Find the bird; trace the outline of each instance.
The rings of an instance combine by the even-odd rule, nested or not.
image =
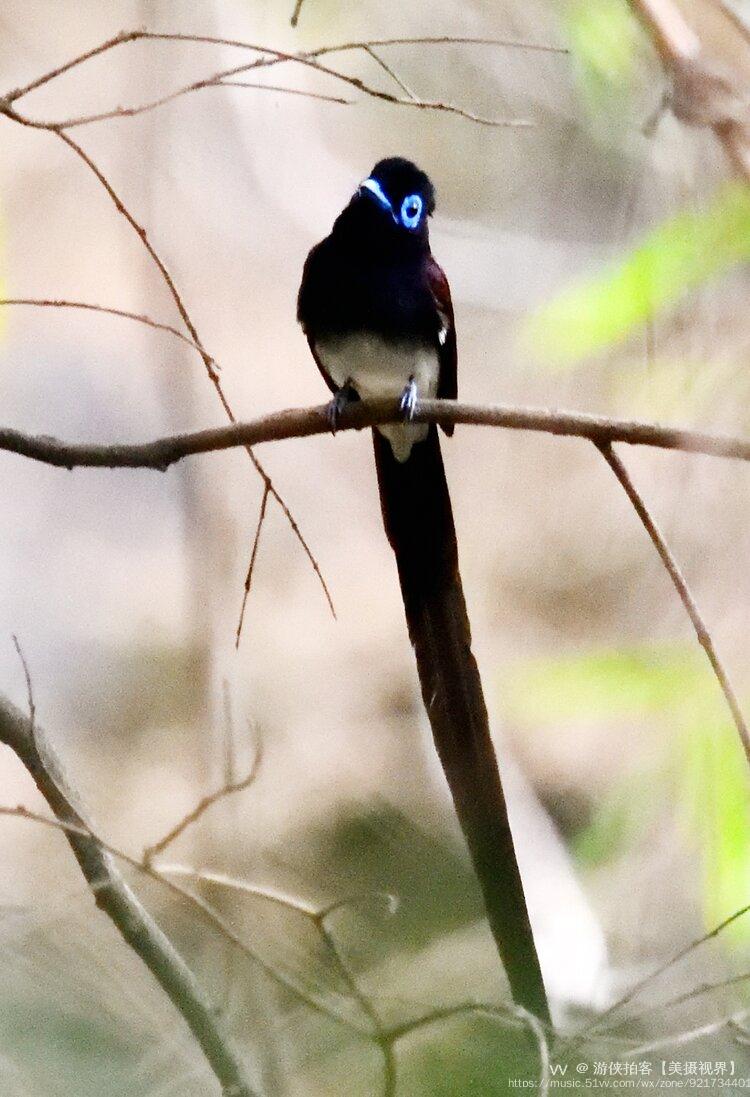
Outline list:
[[[457,340],[449,282],[430,250],[428,221],[436,209],[435,189],[428,175],[408,159],[392,156],[376,163],[333,224],[330,234],[312,248],[305,262],[297,303],[297,316],[318,369],[333,395],[326,411],[333,432],[352,401],[389,397],[398,402],[399,420],[374,427],[372,434],[384,530],[395,556],[409,636],[415,655],[422,696],[434,740],[483,897],[490,927],[516,1003],[547,1022],[549,1008],[516,855],[477,664],[471,650],[471,632],[459,570],[457,539],[437,427],[415,419],[421,398],[457,399]],[[453,424],[443,424],[444,433],[452,436]]]

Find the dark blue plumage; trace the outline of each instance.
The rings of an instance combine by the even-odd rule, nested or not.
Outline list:
[[[298,300],[298,315],[319,370],[335,395],[331,405],[332,426],[346,399],[399,395],[405,421],[376,427],[373,438],[384,527],[396,559],[409,634],[415,653],[422,694],[436,746],[485,901],[489,922],[517,1003],[548,1019],[546,997],[517,862],[478,669],[471,651],[471,634],[458,566],[458,552],[451,505],[436,427],[411,421],[420,396],[457,397],[457,355],[452,304],[446,277],[430,253],[427,219],[435,208],[434,190],[428,177],[409,161],[395,158],[378,162],[337,219],[329,236],[309,252]]]
[[[428,219],[435,206],[434,189],[427,175],[406,159],[392,158],[378,162],[336,220],[330,235],[312,249],[306,261],[298,299],[298,317],[323,377],[333,392],[348,388],[361,397],[400,396],[411,385],[411,401],[423,397],[457,398],[456,346],[452,307],[447,279],[430,253]],[[407,460],[413,443],[427,436],[424,426],[383,427],[399,460]]]

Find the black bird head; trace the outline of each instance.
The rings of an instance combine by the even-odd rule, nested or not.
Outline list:
[[[435,191],[429,177],[411,162],[403,158],[394,157],[379,161],[358,188],[340,219],[340,228],[348,234],[354,230],[357,235],[379,241],[381,246],[393,245],[409,250],[416,245],[420,249],[425,246],[428,238],[427,219],[435,209]]]

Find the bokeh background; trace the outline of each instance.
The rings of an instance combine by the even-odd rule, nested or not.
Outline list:
[[[292,64],[267,70],[265,82],[357,100],[349,106],[257,88],[208,88],[137,117],[93,124],[74,133],[140,221],[169,268],[239,418],[328,398],[294,318],[302,261],[377,158],[407,154],[431,174],[439,194],[431,244],[451,281],[459,336],[460,394],[465,400],[564,407],[748,432],[748,272],[722,253],[704,218],[722,215],[727,167],[716,141],[660,110],[665,86],[660,66],[624,2],[450,1],[404,5],[307,0],[292,30],[290,1],[87,3],[6,0],[0,11],[0,88],[21,85],[125,27],[207,34],[295,50],[331,43],[425,34],[512,38],[568,48],[569,54],[465,45],[389,47],[382,55],[421,97],[456,103],[487,117],[532,119],[532,129],[481,126],[451,114],[383,104]],[[258,452],[315,554],[336,603],[335,621],[312,569],[277,505],[269,502],[239,651],[233,641],[263,486],[242,450],[188,460],[167,472],[56,470],[0,455],[0,689],[25,707],[27,683],[11,637],[17,635],[31,672],[36,710],[103,835],[137,857],[205,794],[259,766],[251,786],[208,811],[162,858],[320,907],[349,898],[324,923],[348,969],[388,1025],[448,1003],[508,1000],[422,710],[391,555],[381,529],[369,439],[350,433],[264,446]],[[747,781],[723,704],[674,591],[620,488],[591,444],[535,435],[460,427],[445,449],[475,643],[557,1022],[573,1028],[678,949],[748,901]],[[61,835],[22,820],[0,820],[0,1095],[212,1094],[214,1082],[179,1018],[94,906]],[[306,913],[214,881],[195,884],[286,987],[156,884],[132,879],[217,1000],[263,1094],[378,1094],[382,1065],[362,1013],[327,942]],[[75,440],[137,440],[225,421],[198,354],[168,334],[97,313],[14,306],[0,308],[3,424]],[[141,244],[89,171],[53,134],[2,122],[0,295],[96,302],[179,324],[173,303]],[[750,701],[747,654],[750,475],[744,465],[675,453],[628,451],[622,456],[673,545],[744,702]],[[123,46],[29,96],[23,109],[45,121],[140,103],[245,59],[230,47],[152,42]],[[398,1049],[400,1094],[505,1093],[519,1038],[496,1021],[460,1016],[403,1040]],[[749,929],[740,922],[640,994],[619,1039],[662,1039],[719,1020],[748,1005],[742,984],[637,1018],[649,1006],[745,971]],[[666,223],[669,246],[703,231],[690,277],[673,274],[663,307],[623,318],[609,277]],[[750,1069],[739,1029],[720,1028],[684,1045],[681,1058],[735,1060],[738,1075]],[[0,756],[1,803],[41,807],[30,778],[8,751]],[[343,70],[401,94],[372,58],[353,52],[329,59]],[[610,1042],[595,1052],[608,1059],[626,1046]]]

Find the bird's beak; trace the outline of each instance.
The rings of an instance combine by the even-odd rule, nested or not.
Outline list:
[[[375,178],[369,177],[362,182],[359,187],[357,194],[369,197],[376,202],[393,217],[395,222],[397,219],[390,201],[384,192],[380,184]]]

